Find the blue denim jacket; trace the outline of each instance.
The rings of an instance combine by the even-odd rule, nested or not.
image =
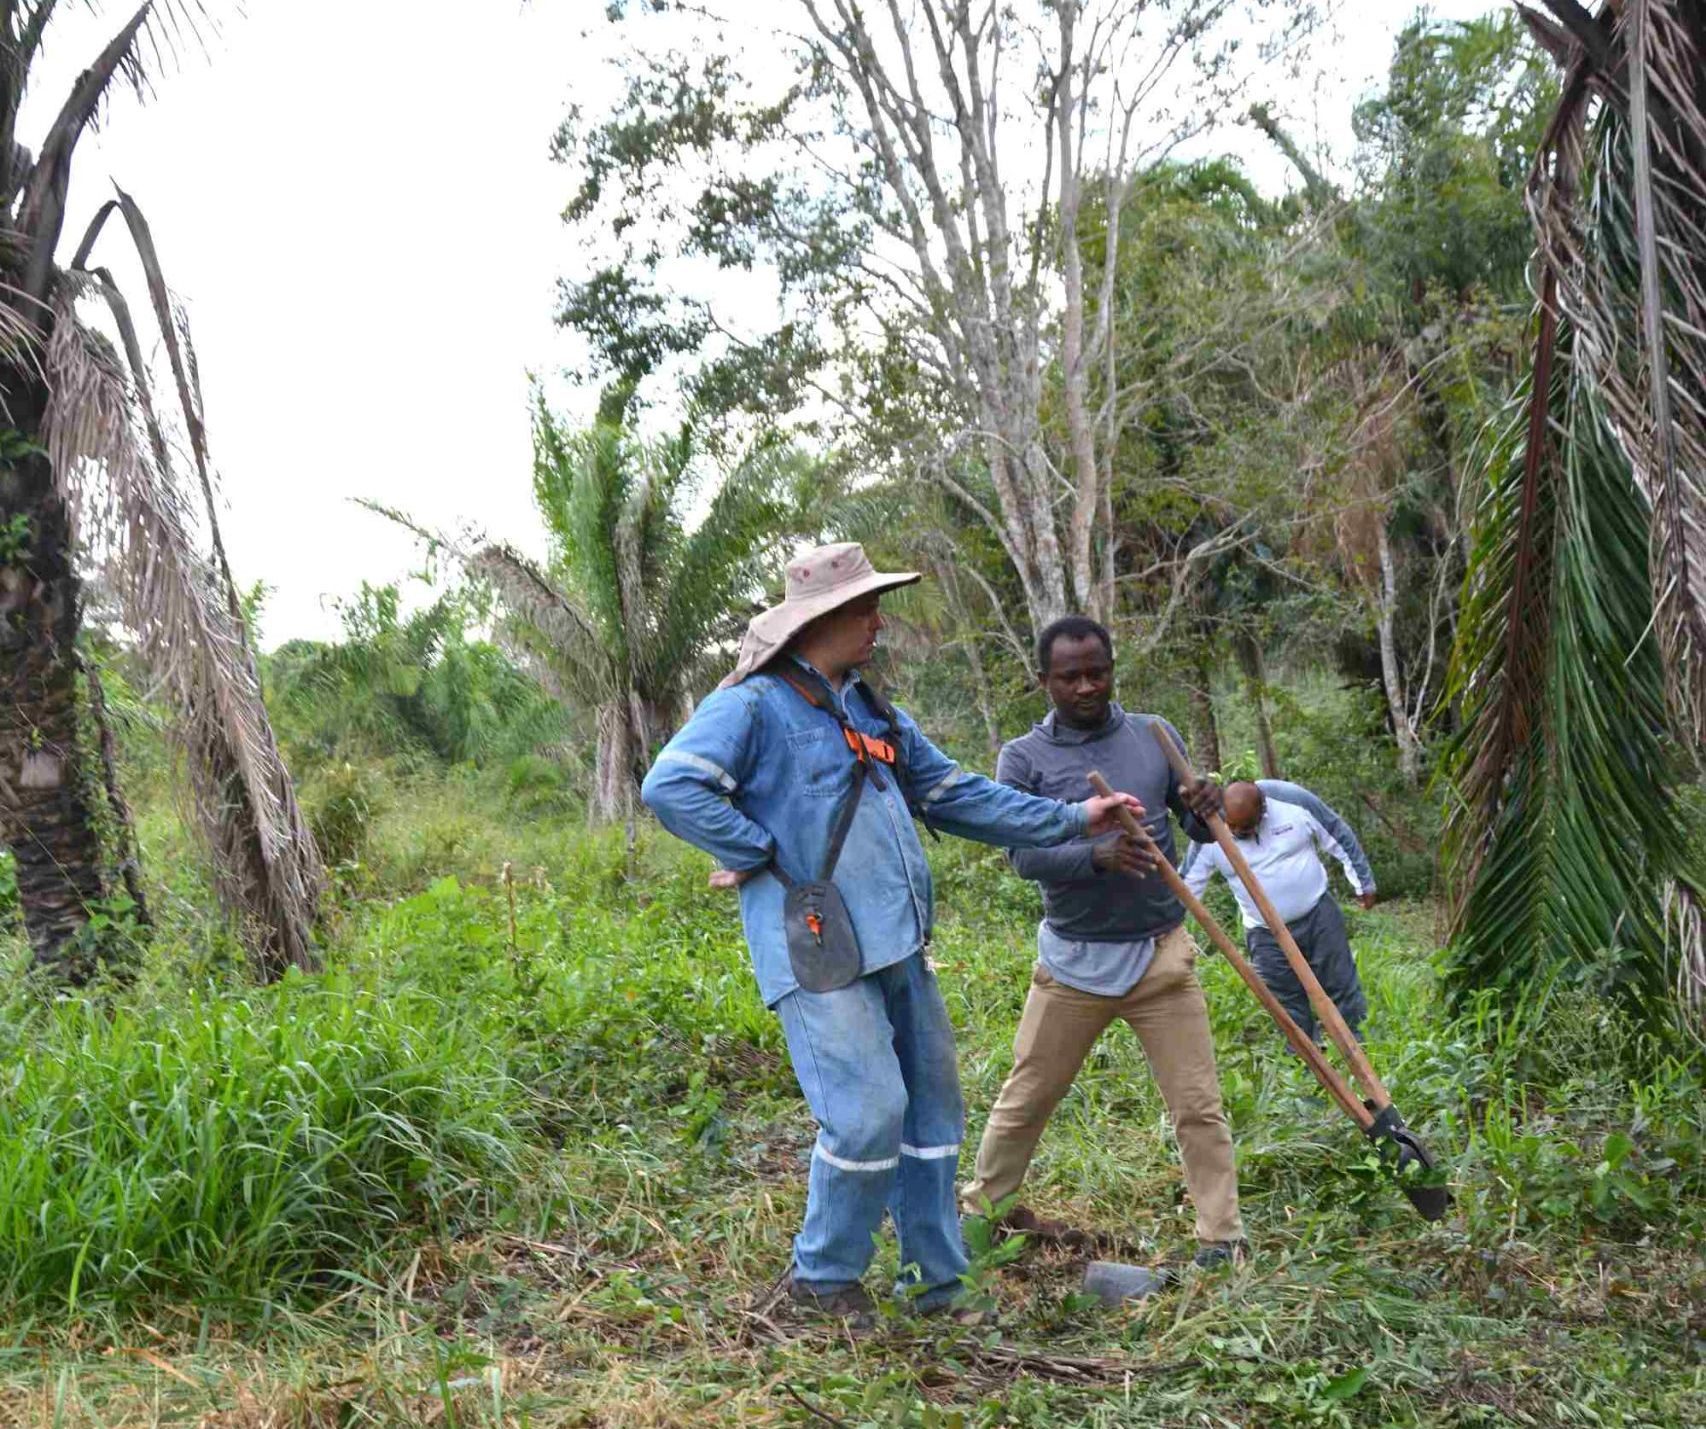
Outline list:
[[[659,755],[643,784],[642,798],[667,829],[736,870],[760,868],[774,857],[796,881],[819,878],[836,812],[851,785],[854,758],[832,713],[812,705],[784,679],[762,672],[708,697]],[[882,787],[869,781],[833,876],[854,924],[866,974],[904,960],[925,945],[933,920],[930,870],[905,797],[888,766],[880,766]],[[900,754],[912,798],[936,829],[1004,847],[1048,846],[1084,835],[1087,815],[1081,806],[1025,794],[963,769],[934,746],[903,711],[899,715]],[[742,922],[763,1001],[769,1006],[796,989],[783,930],[784,886],[768,871],[741,885]],[[852,689],[856,674],[842,687],[842,709],[851,725],[879,739],[887,736],[886,725]]]

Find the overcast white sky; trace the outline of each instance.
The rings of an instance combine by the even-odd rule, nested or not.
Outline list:
[[[151,221],[170,283],[189,304],[201,365],[213,454],[224,479],[224,527],[237,580],[275,587],[264,618],[263,643],[337,632],[332,598],[408,574],[419,558],[405,534],[348,501],[372,496],[443,528],[468,520],[532,549],[539,545],[531,510],[527,372],[552,377],[579,356],[553,323],[555,280],[577,272],[577,245],[559,221],[569,177],[548,159],[548,143],[571,101],[596,110],[615,92],[606,61],[623,31],[605,24],[601,0],[249,0],[206,46],[160,76],[146,105],[125,94],[76,155],[67,248],[116,180],[138,199]],[[1406,0],[1353,0],[1331,33],[1315,41],[1311,80],[1274,99],[1300,139],[1348,156],[1350,107],[1383,77],[1395,33],[1416,9]],[[20,137],[34,146],[73,78],[130,10],[116,3],[94,17],[68,5],[52,31]],[[1227,128],[1210,145],[1241,154],[1261,187],[1280,190],[1291,180],[1283,164],[1249,128]],[[1493,8],[1497,0],[1438,0],[1433,13],[1464,19]],[[577,397],[559,379],[555,392],[573,409]]]

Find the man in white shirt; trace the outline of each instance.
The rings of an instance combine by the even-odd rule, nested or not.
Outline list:
[[[1325,990],[1354,1032],[1360,1027],[1368,1009],[1342,915],[1328,888],[1328,875],[1317,850],[1325,850],[1340,863],[1362,907],[1373,906],[1376,886],[1366,858],[1346,823],[1318,798],[1298,786],[1240,781],[1225,789],[1225,820],[1250,866]],[[1226,878],[1241,909],[1252,964],[1306,1034],[1318,1039],[1316,1021],[1306,994],[1247,889],[1234,874],[1219,844],[1195,844],[1183,874],[1186,884],[1199,896],[1216,871]]]

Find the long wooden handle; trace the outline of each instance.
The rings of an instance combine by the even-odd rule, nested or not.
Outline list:
[[[1391,1104],[1391,1097],[1341,1013],[1324,989],[1219,814],[1211,814],[1206,822],[1233,869],[1256,904],[1268,928],[1280,946],[1294,974],[1305,989],[1315,1013],[1343,1055],[1378,1112]],[[1185,755],[1160,723],[1151,721],[1151,730],[1181,783],[1194,784],[1197,779]]]
[[[1262,1004],[1320,1083],[1364,1131],[1373,1124],[1373,1116],[1309,1037],[1300,1028],[1234,942],[1190,889],[1135,816],[1122,805],[1116,811],[1127,834],[1156,854],[1159,874]],[[1114,792],[1100,772],[1091,771],[1088,781],[1099,795],[1108,796]]]

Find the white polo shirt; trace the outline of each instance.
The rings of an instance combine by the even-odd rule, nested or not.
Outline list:
[[[1237,840],[1239,848],[1280,916],[1289,924],[1309,912],[1327,892],[1328,878],[1316,849],[1325,850],[1340,862],[1352,887],[1359,896],[1368,890],[1347,852],[1305,807],[1268,796],[1263,815],[1253,835]],[[1232,870],[1219,843],[1201,844],[1183,879],[1199,897],[1215,871],[1225,876],[1238,902],[1246,929],[1267,926],[1250,895]]]

